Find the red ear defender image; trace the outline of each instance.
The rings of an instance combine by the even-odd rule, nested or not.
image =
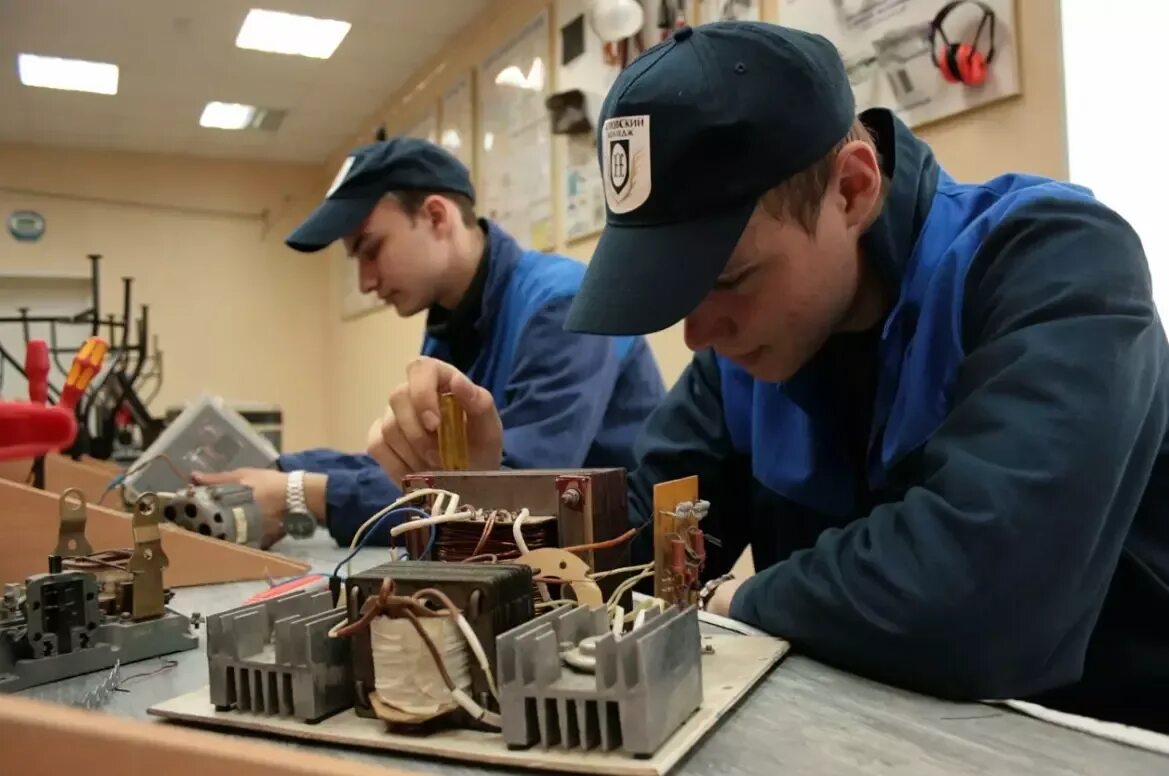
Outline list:
[[[993,60],[995,39],[995,13],[989,6],[977,0],[959,0],[945,4],[931,22],[930,36],[931,56],[944,80],[949,83],[979,86],[985,82],[989,64]],[[977,5],[983,12],[971,42],[950,43],[943,26],[946,18],[957,8],[966,4]],[[985,54],[978,49],[978,42],[987,27],[989,34],[989,45]]]

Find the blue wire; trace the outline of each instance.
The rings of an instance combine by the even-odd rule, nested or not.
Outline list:
[[[404,506],[385,513],[372,527],[367,530],[353,551],[338,563],[332,576],[339,576],[340,569],[368,544],[371,538],[387,520],[396,516],[415,516],[423,518],[431,517],[424,511],[415,507]],[[427,548],[428,552],[433,543],[435,534],[433,525],[431,528],[431,538]]]

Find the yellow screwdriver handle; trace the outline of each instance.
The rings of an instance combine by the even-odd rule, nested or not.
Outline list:
[[[440,396],[440,408],[441,414],[438,438],[439,457],[442,468],[447,471],[460,471],[469,469],[469,452],[465,413],[453,394],[445,393]]]

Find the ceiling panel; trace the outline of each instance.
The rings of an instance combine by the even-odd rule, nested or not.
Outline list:
[[[395,91],[482,11],[489,0],[225,0],[0,0],[0,140],[238,158],[275,159],[313,163],[324,161]],[[351,21],[353,28],[331,59],[321,60],[241,50],[233,46],[239,27],[251,6]],[[15,63],[20,52],[115,62],[120,68],[119,94],[107,96],[27,88],[19,83]],[[289,111],[280,129],[275,133],[233,132],[198,127],[202,105],[211,100],[242,102]]]

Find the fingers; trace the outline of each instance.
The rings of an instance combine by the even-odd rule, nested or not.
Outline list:
[[[191,476],[193,482],[197,485],[211,485],[237,483],[241,481],[244,475],[243,470],[232,470],[227,472],[215,473],[193,472]]]
[[[466,413],[467,432],[473,467],[483,469],[493,469],[499,466],[502,455],[502,423],[492,396],[485,388],[476,385],[462,374],[456,374],[450,384],[450,391]]]
[[[392,417],[383,429],[382,437],[386,445],[413,471],[437,465],[437,451],[434,434],[426,430],[417,414],[408,390],[396,389],[390,397],[390,406]]]
[[[414,360],[407,366],[407,389],[410,402],[422,427],[428,432],[433,433],[437,431],[440,423],[439,393],[440,385],[449,383],[450,379],[449,373],[443,375],[443,371],[457,371],[448,365],[435,359],[423,357]]]
[[[385,442],[383,436],[383,420],[379,418],[371,426],[368,438],[367,452],[378,464],[392,481],[400,484],[405,475],[413,471],[407,465]]]

